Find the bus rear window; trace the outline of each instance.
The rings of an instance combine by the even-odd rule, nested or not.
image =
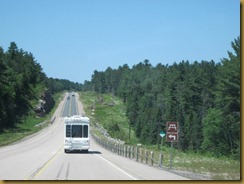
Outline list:
[[[82,136],[82,125],[73,125],[72,128],[72,137],[77,138],[81,138]]]
[[[66,125],[66,137],[71,137],[71,125]]]
[[[82,138],[88,138],[88,125],[66,125],[66,137],[80,138],[84,137]]]

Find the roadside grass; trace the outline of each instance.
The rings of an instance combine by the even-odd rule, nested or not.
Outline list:
[[[39,123],[44,121],[46,119],[44,118],[36,119],[35,117],[31,116],[30,116],[22,119],[22,122],[16,125],[16,127],[5,129],[0,135],[0,146],[2,146],[10,144],[15,142],[21,139],[38,131],[43,127],[39,126],[34,126],[37,125]]]
[[[136,144],[138,141],[133,130],[131,130],[130,136],[130,140],[129,137],[129,121],[125,114],[126,114],[126,107],[118,97],[115,97],[109,94],[105,94],[97,95],[96,93],[92,92],[81,92],[80,94],[80,98],[83,103],[85,112],[87,116],[91,118],[91,124],[93,127],[93,131],[100,135],[102,134],[98,132],[100,131],[95,129],[97,123],[98,124],[107,130],[108,134],[113,138],[116,138],[126,142],[127,143],[132,143]]]
[[[199,178],[218,180],[240,180],[240,161],[225,157],[215,158],[217,157],[210,156],[206,154],[192,152],[192,151],[185,152],[172,148],[172,169],[175,171],[183,171],[187,172],[190,177],[191,173],[199,175]],[[170,154],[171,150],[170,146],[166,145],[160,150],[157,149],[157,146],[147,146],[141,145],[146,149],[154,151],[156,160],[160,152],[164,153],[163,154],[163,167],[170,170]],[[196,179],[197,177],[192,176]]]
[[[218,180],[239,180],[240,178],[240,162],[239,160],[235,160],[225,157],[215,158],[217,157],[208,156],[207,154],[193,153],[189,152],[187,153],[181,152],[177,152],[175,153],[174,154],[174,166],[176,169],[183,170],[191,171],[191,172],[203,174],[210,177],[211,179]]]
[[[93,92],[80,92],[80,98],[84,106],[85,111],[87,116],[91,118],[92,131],[98,136],[103,139],[103,134],[98,127],[98,124],[107,130],[110,136],[124,141],[128,144],[135,146],[139,143],[133,131],[131,129],[131,139],[129,142],[129,122],[126,116],[126,108],[120,99],[109,94],[105,94],[99,95]],[[224,157],[216,158],[204,153],[204,154],[192,152],[192,151],[185,152],[172,148],[172,167],[173,171],[184,172],[188,173],[189,176],[194,175],[200,175],[200,178],[210,179],[217,180],[240,180],[240,160],[234,160],[230,158]],[[166,170],[170,168],[170,144],[164,142],[163,145],[160,145],[160,149],[158,149],[158,145],[141,145],[141,149],[153,151],[154,153],[155,162],[159,162],[159,155],[161,151],[163,154],[163,166]]]
[[[57,93],[53,95],[54,101],[55,99],[55,104],[51,111],[44,117],[36,117],[34,113],[35,112],[30,112],[30,115],[22,118],[20,123],[18,123],[15,127],[7,129],[6,129],[1,133],[0,134],[0,146],[2,146],[10,144],[22,139],[27,136],[37,132],[42,129],[48,126],[50,123],[51,118],[59,103],[62,99],[61,100],[62,93]]]

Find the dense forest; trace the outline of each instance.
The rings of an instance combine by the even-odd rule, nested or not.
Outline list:
[[[126,64],[115,69],[109,67],[104,71],[94,71],[91,81],[85,81],[84,85],[64,79],[56,79],[47,77],[43,71],[41,65],[37,62],[32,54],[17,47],[16,43],[12,42],[6,52],[0,46],[0,132],[7,128],[15,127],[16,124],[20,122],[21,118],[31,113],[35,104],[38,100],[39,94],[48,89],[52,93],[59,92],[65,90],[75,90],[94,91],[99,94],[104,93],[111,93],[121,98],[127,106],[127,115],[130,121],[130,125],[134,130],[141,142],[145,144],[158,144],[160,140],[159,131],[165,131],[165,126],[167,121],[178,121],[180,126],[180,136],[177,144],[177,148],[183,150],[189,150],[201,152],[208,152],[216,156],[226,155],[236,158],[240,158],[240,36],[231,43],[234,53],[228,50],[228,58],[223,58],[220,62],[210,61],[193,62],[183,61],[169,65],[164,65],[160,63],[155,66],[150,65],[149,59],[130,67]]]
[[[20,122],[21,118],[31,113],[38,100],[39,96],[44,90],[48,90],[52,93],[59,92],[65,90],[81,90],[82,84],[75,83],[68,80],[48,78],[42,69],[41,65],[37,63],[32,53],[27,52],[22,49],[18,49],[16,43],[11,42],[9,47],[6,53],[0,46],[0,133],[7,128],[15,127],[16,124]]]
[[[240,36],[231,43],[234,53],[228,51],[228,58],[223,58],[220,62],[208,61],[195,62],[183,61],[169,65],[158,64],[154,68],[147,59],[131,68],[126,64],[115,69],[109,67],[104,71],[94,71],[91,81],[85,81],[83,90],[91,90],[100,93],[111,93],[122,98],[127,107],[127,115],[130,121],[130,125],[134,130],[141,142],[145,144],[156,144],[160,142],[159,132],[165,129],[166,121],[178,121],[180,126],[180,136],[177,144],[177,148],[183,150],[189,150],[201,152],[208,152],[216,156],[226,155],[236,158],[240,158]]]

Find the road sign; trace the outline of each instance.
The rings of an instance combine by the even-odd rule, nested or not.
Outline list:
[[[159,135],[162,137],[166,136],[165,135],[165,132],[162,131],[162,133],[161,131]]]
[[[166,136],[166,141],[169,142],[178,142],[178,133],[167,133]]]
[[[179,122],[167,122],[166,125],[166,132],[169,133],[177,133],[178,131],[178,126],[179,128],[178,123]]]
[[[167,122],[166,125],[166,141],[169,142],[178,142],[178,136],[179,126],[178,122]]]

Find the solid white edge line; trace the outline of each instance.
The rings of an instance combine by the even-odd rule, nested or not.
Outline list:
[[[106,162],[121,172],[129,177],[134,180],[138,180],[138,179],[132,176],[126,172],[115,165],[106,159],[101,156],[96,154],[97,157],[98,155],[98,157]]]

